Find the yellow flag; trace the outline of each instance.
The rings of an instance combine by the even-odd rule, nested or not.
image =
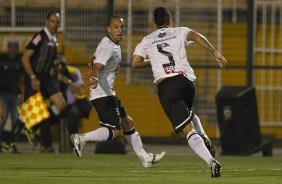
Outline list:
[[[23,121],[28,129],[30,129],[34,126],[38,124],[49,117],[50,116],[49,112],[47,108],[44,100],[41,93],[39,92],[37,92],[37,93],[30,97],[24,102],[17,107],[18,112],[22,118]]]

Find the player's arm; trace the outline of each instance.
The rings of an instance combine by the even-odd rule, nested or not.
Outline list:
[[[137,55],[133,55],[131,59],[131,67],[134,68],[140,68],[147,67],[151,65],[149,60],[148,60],[141,56]]]
[[[199,33],[198,33],[194,31],[189,31],[187,35],[187,40],[191,40],[195,42],[202,47],[208,51],[210,51],[214,56],[218,64],[221,68],[225,68],[224,67],[227,63],[226,59],[219,53],[205,37]]]
[[[90,67],[89,77],[90,79],[89,83],[86,84],[88,88],[89,87],[93,89],[95,89],[97,87],[98,83],[98,74],[104,69],[104,65],[100,63],[96,63],[94,64],[90,64],[89,68]]]
[[[30,61],[31,56],[33,55],[34,51],[33,49],[29,49],[25,51],[22,57],[22,64],[25,71],[27,73],[31,80],[31,85],[33,89],[38,91],[40,88],[40,83],[33,71],[32,68]]]

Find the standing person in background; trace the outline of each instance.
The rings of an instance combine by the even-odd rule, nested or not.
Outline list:
[[[17,119],[18,115],[17,111],[17,107],[20,102],[20,95],[23,94],[24,88],[24,75],[22,67],[21,58],[19,51],[19,41],[14,39],[10,39],[7,44],[7,54],[0,55],[0,99],[2,107],[2,118],[0,124],[0,143],[2,144],[4,137],[9,137],[4,135],[4,128],[7,122],[9,114],[11,118],[12,127],[15,126]],[[7,146],[4,142],[3,147],[3,151],[12,152],[17,152],[15,145]],[[1,144],[0,146],[0,153],[1,151]]]
[[[90,112],[92,108],[92,106],[86,96],[83,88],[84,84],[80,70],[74,66],[68,65],[63,57],[58,57],[58,59],[56,60],[53,68],[55,68],[57,77],[60,82],[59,85],[67,103],[67,106],[65,112],[65,118],[69,133],[72,134],[78,133],[81,119],[84,118],[88,118]]]
[[[66,105],[66,103],[60,90],[57,84],[57,77],[50,76],[50,71],[52,67],[56,57],[57,53],[57,47],[58,43],[56,34],[58,29],[60,25],[60,13],[53,11],[48,14],[46,20],[46,24],[44,28],[33,36],[33,37],[26,47],[26,51],[24,53],[22,57],[22,61],[23,67],[26,73],[25,82],[25,100],[37,92],[41,92],[44,99],[50,99],[51,105],[49,112],[51,113],[51,117],[48,119],[43,121],[39,124],[40,130],[41,152],[54,152],[52,145],[52,138],[50,128],[51,124],[50,120],[52,116],[59,118],[60,113],[62,112]],[[24,125],[19,118],[18,124],[13,130],[14,137],[9,141],[13,141]]]
[[[121,60],[121,49],[119,44],[122,39],[124,28],[124,22],[122,18],[118,16],[113,16],[110,20],[107,29],[107,35],[99,43],[93,56],[93,60],[91,66],[91,70],[89,73],[90,81],[89,85],[90,89],[90,99],[97,112],[102,127],[90,132],[83,134],[75,134],[71,135],[71,140],[74,145],[74,151],[77,157],[81,158],[81,151],[85,143],[92,141],[101,142],[111,140],[116,137],[121,133],[121,129],[122,127],[124,136],[128,143],[130,143],[143,166],[145,167],[149,167],[158,162],[164,157],[165,153],[157,154],[148,153],[143,149],[143,145],[139,134],[134,127],[132,118],[127,113],[120,100],[116,95],[113,87],[117,75],[119,64]]]
[[[136,47],[131,62],[132,67],[136,68],[141,67],[151,66],[153,71],[154,81],[157,85],[158,91],[158,96],[163,109],[170,120],[176,133],[181,132],[186,138],[190,146],[194,151],[198,155],[206,162],[211,169],[211,177],[220,177],[221,164],[214,159],[205,145],[203,140],[197,132],[190,126],[191,121],[199,121],[199,119],[192,110],[193,102],[195,94],[195,90],[194,81],[196,77],[187,59],[186,49],[185,47],[189,41],[195,42],[208,51],[212,53],[221,68],[223,68],[227,62],[225,58],[214,48],[204,36],[186,27],[181,27],[173,28],[171,15],[164,7],[157,7],[154,12],[154,21],[158,29],[144,37],[142,41]],[[148,61],[144,59],[148,57]]]

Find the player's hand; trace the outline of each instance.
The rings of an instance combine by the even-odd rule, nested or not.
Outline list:
[[[220,53],[216,52],[215,51],[214,55],[217,62],[220,68],[225,68],[225,67],[227,64],[227,59],[226,61],[225,57],[223,57]]]
[[[40,90],[40,81],[36,78],[32,79],[31,80],[31,85],[33,90],[38,91]]]
[[[91,76],[90,75],[90,80],[88,84],[87,82],[87,87],[90,89],[95,89],[97,87],[98,83],[98,78]]]

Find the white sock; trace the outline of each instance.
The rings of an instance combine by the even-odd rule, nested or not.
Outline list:
[[[195,153],[201,157],[210,167],[214,159],[211,155],[207,148],[206,147],[203,140],[195,131],[196,130],[193,130],[189,132],[187,136],[188,143],[192,149],[193,149]]]
[[[109,136],[109,129],[104,127],[100,127],[102,128],[99,128],[93,131],[85,133],[86,134],[79,134],[80,138],[83,140],[81,141],[87,142],[91,141],[92,142],[94,141],[99,142],[103,142],[107,140],[108,140]]]
[[[192,124],[194,128],[199,135],[205,135],[205,132],[202,126],[201,122],[199,118],[195,113],[192,120]]]
[[[146,161],[148,156],[148,155],[144,149],[143,150],[143,145],[140,137],[138,132],[136,130],[135,133],[134,133],[130,135],[124,135],[124,136],[128,143],[130,143],[134,151],[139,158],[142,163]]]

